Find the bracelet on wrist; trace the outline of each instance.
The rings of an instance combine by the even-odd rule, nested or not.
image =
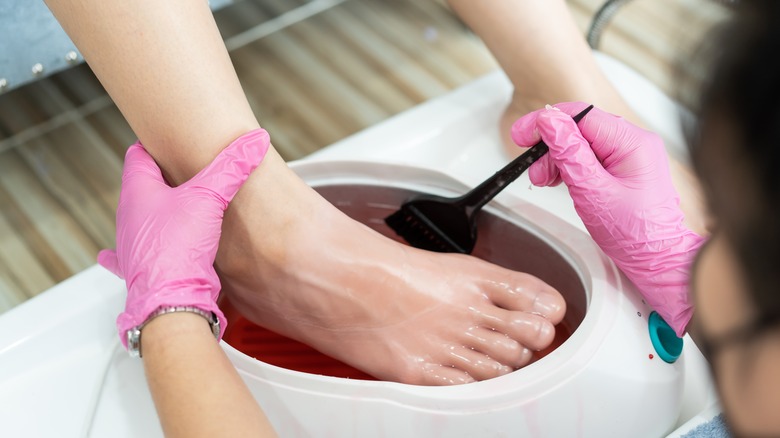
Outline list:
[[[128,350],[131,357],[142,357],[141,346],[141,331],[147,324],[157,317],[163,315],[172,313],[183,312],[193,313],[201,316],[206,319],[215,338],[219,339],[220,329],[220,321],[213,312],[203,310],[193,306],[161,306],[149,315],[147,319],[141,324],[126,331]]]

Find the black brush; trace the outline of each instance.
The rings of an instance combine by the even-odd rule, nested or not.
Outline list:
[[[528,150],[471,191],[460,197],[450,198],[427,194],[418,195],[406,201],[397,212],[385,218],[386,224],[411,245],[415,247],[431,251],[470,254],[475,246],[477,235],[476,216],[481,208],[524,172],[533,163],[548,152],[548,146],[541,141]],[[590,105],[572,118],[578,123],[594,106]]]

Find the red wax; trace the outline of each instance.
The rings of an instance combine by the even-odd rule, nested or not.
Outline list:
[[[229,300],[224,298],[220,302],[220,307],[228,320],[228,324],[224,337],[225,342],[242,352],[263,362],[290,370],[313,374],[362,380],[378,380],[369,375],[337,360],[325,355],[306,345],[256,325],[242,316]],[[567,324],[564,322],[556,326],[556,335],[552,343],[547,349],[534,353],[532,362],[541,359],[563,343],[572,334]]]
[[[364,380],[377,380],[367,374],[321,353],[306,345],[256,325],[243,317],[227,299],[221,299],[220,306],[228,320],[228,325],[223,338],[226,342],[238,350],[263,362],[287,369],[312,374]]]

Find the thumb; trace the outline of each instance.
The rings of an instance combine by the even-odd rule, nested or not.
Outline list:
[[[115,250],[101,250],[97,256],[97,260],[99,264],[120,278],[124,280],[124,277],[118,262],[117,256]]]
[[[126,181],[131,178],[138,178],[149,179],[155,182],[167,185],[164,180],[163,176],[159,167],[154,160],[138,141],[128,149],[125,156],[123,175],[123,180]]]
[[[575,187],[587,190],[597,190],[602,187],[605,178],[611,179],[611,175],[607,172],[596,156],[589,143],[582,135],[575,121],[567,114],[561,111],[551,110],[544,110],[537,118],[537,128],[542,139],[548,146],[550,158],[558,169],[562,179],[570,188]]]
[[[262,162],[270,145],[270,137],[264,129],[257,129],[241,136],[224,149],[210,164],[184,185],[189,186],[195,185],[212,190],[226,201],[230,202],[252,171]]]
[[[519,147],[532,147],[542,141],[536,125],[538,116],[543,110],[538,110],[523,116],[515,121],[511,128],[511,138]],[[529,167],[528,173],[531,183],[537,186],[554,186],[560,183],[560,179],[557,169],[550,159],[549,155],[545,154]]]

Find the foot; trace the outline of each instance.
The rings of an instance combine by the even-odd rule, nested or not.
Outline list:
[[[551,102],[545,102],[540,99],[529,97],[525,97],[515,92],[499,120],[499,130],[501,137],[503,147],[507,155],[511,158],[518,156],[527,149],[517,146],[511,138],[511,128],[515,121],[525,115],[543,107]]]
[[[242,206],[228,210],[218,261],[224,291],[245,317],[258,324],[310,345],[322,352],[381,379],[421,385],[449,385],[487,379],[506,374],[529,363],[533,351],[544,349],[554,340],[555,324],[561,321],[565,312],[565,302],[557,291],[533,276],[504,269],[472,257],[458,254],[436,254],[402,245],[347,217],[293,175],[272,177],[276,184],[283,184],[285,199],[280,219],[275,212],[260,216],[251,206],[253,180],[239,194]]]

